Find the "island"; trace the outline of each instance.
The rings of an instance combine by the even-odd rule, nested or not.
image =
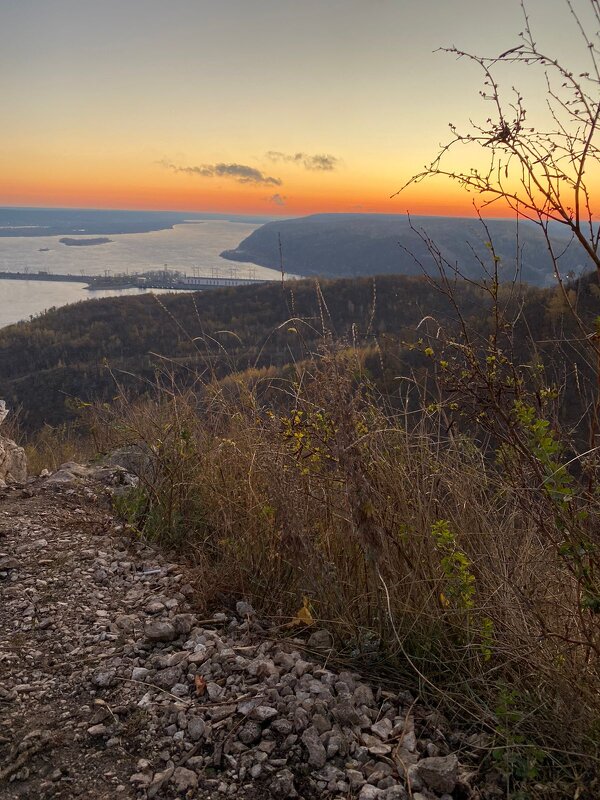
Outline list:
[[[87,239],[75,239],[67,237],[59,238],[59,242],[67,246],[92,246],[101,245],[113,242],[110,238],[104,237],[99,237]]]

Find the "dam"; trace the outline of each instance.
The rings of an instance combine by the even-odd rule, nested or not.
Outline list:
[[[224,276],[213,270],[210,275],[201,275],[199,270],[194,270],[194,276],[189,276],[184,273],[167,270],[150,271],[142,273],[113,275],[106,271],[104,275],[96,275],[53,273],[46,271],[5,271],[0,271],[0,280],[46,281],[57,282],[82,283],[90,290],[109,289],[170,289],[175,291],[188,290],[202,290],[210,288],[217,288],[263,284],[271,281],[249,277],[241,277],[235,274]]]

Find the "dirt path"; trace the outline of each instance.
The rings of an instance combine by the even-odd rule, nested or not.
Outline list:
[[[182,568],[126,534],[109,513],[102,486],[87,479],[0,489],[0,799],[160,797],[311,798],[330,797],[391,800],[476,797],[466,784],[442,717],[416,707],[408,694],[396,696],[372,689],[349,672],[336,673],[302,656],[292,643],[278,643],[255,636],[252,608],[238,603],[238,614],[215,614],[213,621],[199,620],[191,606],[192,591]]]
[[[119,529],[97,498],[97,488],[40,490],[33,493],[5,489],[0,500],[0,629],[2,633],[0,641],[0,796],[9,798],[82,797],[108,798],[134,796],[129,777],[135,772],[140,747],[134,735],[141,722],[141,713],[132,695],[132,684],[111,680],[105,690],[95,684],[104,667],[111,673],[119,663],[135,662],[123,617],[140,612],[151,597],[168,589],[173,603],[185,604],[180,573],[155,557],[150,550],[125,544]],[[93,733],[97,726],[109,730],[111,735]]]

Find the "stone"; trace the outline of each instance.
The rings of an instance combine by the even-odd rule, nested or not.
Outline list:
[[[260,701],[255,698],[251,698],[249,699],[245,699],[238,703],[237,707],[237,711],[244,716],[248,716],[255,707],[260,704]]]
[[[161,613],[165,610],[165,606],[163,602],[155,598],[150,599],[144,609],[147,614],[154,615]]]
[[[364,684],[359,684],[354,691],[353,698],[354,703],[358,706],[364,705],[369,706],[373,706],[375,702],[373,693],[370,687]]]
[[[108,688],[114,685],[115,681],[116,671],[115,669],[109,669],[107,670],[96,670],[92,676],[92,681],[93,685],[99,688]]]
[[[185,792],[191,789],[196,789],[198,785],[198,778],[195,772],[184,767],[176,767],[171,778],[171,781],[179,792]]]
[[[195,598],[185,591],[185,570],[109,515],[97,489],[93,500],[86,494],[96,478],[90,474],[74,486],[58,486],[49,492],[37,480],[35,499],[23,502],[20,492],[4,490],[0,515],[0,580],[4,581],[0,620],[20,645],[7,651],[11,680],[0,692],[9,720],[7,738],[29,748],[22,730],[34,731],[40,708],[50,705],[56,730],[61,731],[73,752],[66,771],[56,778],[58,793],[45,787],[57,765],[48,760],[28,763],[16,779],[28,769],[26,796],[86,796],[90,778],[103,775],[111,797],[134,796],[157,800],[210,797],[232,800],[253,795],[263,800],[338,798],[393,800],[449,798],[468,789],[454,782],[455,756],[445,762],[439,756],[464,745],[461,737],[449,722],[440,733],[428,720],[426,707],[408,702],[403,694],[373,687],[354,673],[333,671],[302,651],[311,632],[317,635],[311,645],[326,644],[323,630],[296,631],[282,643],[269,619],[256,622],[247,606],[223,617],[223,626],[188,613]],[[118,749],[135,754],[125,774]],[[479,768],[469,745],[469,767]]]
[[[173,762],[169,761],[165,770],[156,773],[153,778],[151,783],[147,790],[147,794],[148,798],[152,798],[159,797],[163,787],[170,779],[174,772],[174,766]]]
[[[134,774],[129,778],[129,782],[141,788],[146,788],[151,782],[152,778],[152,774],[149,772],[139,772]]]
[[[369,753],[380,756],[389,754],[392,749],[390,745],[382,743],[379,738],[363,732],[361,736],[362,743],[367,747]]]
[[[311,670],[312,666],[310,663],[299,658],[295,661],[294,670],[295,674],[300,678],[307,672]]]
[[[118,628],[126,633],[132,633],[135,629],[139,622],[138,618],[134,615],[120,615],[115,618],[115,623]]]
[[[300,732],[307,728],[309,724],[309,717],[305,709],[297,705],[293,713],[293,722],[295,731]]]
[[[73,462],[65,462],[59,466],[59,469],[50,475],[45,482],[48,485],[55,485],[79,483],[83,479],[90,477],[92,470],[84,465]]]
[[[92,726],[87,729],[87,733],[91,736],[96,737],[100,737],[106,735],[108,732],[108,728],[103,724],[97,724]]]
[[[144,626],[144,631],[146,638],[153,642],[166,642],[173,641],[178,635],[177,630],[171,622],[167,620],[151,619],[152,620],[147,620]]]
[[[274,708],[266,706],[260,705],[252,709],[250,713],[250,717],[260,722],[264,722],[268,721],[272,719],[278,715],[278,711]]]
[[[388,777],[392,774],[392,768],[388,763],[384,762],[380,762],[376,764],[374,769],[370,772],[368,782],[374,785],[378,785],[380,781]]]
[[[283,769],[274,776],[269,785],[269,789],[273,797],[277,800],[291,798],[295,798],[298,796],[294,786],[294,777],[292,772],[288,769]]]
[[[171,689],[179,680],[181,673],[180,667],[170,667],[162,670],[159,670],[154,678],[151,682],[164,689]]]
[[[346,776],[351,788],[356,789],[361,788],[365,783],[365,779],[364,775],[360,771],[353,769],[346,769]]]
[[[238,736],[241,742],[247,745],[250,745],[259,740],[262,735],[262,729],[259,723],[252,721],[248,721],[240,730]]]
[[[365,784],[361,789],[358,796],[358,800],[376,800],[376,798],[381,798],[383,793],[380,789],[374,786],[369,784]]]
[[[416,771],[419,777],[428,788],[438,793],[452,793],[458,781],[458,768],[459,764],[457,756],[454,753],[444,757],[433,757],[425,758],[419,761],[416,766]]]
[[[303,733],[301,739],[308,752],[308,765],[316,769],[320,769],[325,766],[327,758],[326,750],[317,730],[314,726],[309,726]]]
[[[27,461],[24,449],[20,447],[12,440],[4,437],[0,437],[0,480],[7,482],[15,482],[22,483],[26,481],[27,477]]]
[[[382,796],[382,800],[407,800],[408,796],[406,791],[400,784],[396,784],[393,786],[391,786],[384,791]],[[413,795],[413,800],[417,796]]]
[[[312,722],[315,727],[320,734],[324,733],[331,730],[332,725],[329,719],[322,714],[318,713],[313,716]]]
[[[277,677],[279,675],[279,671],[272,660],[257,658],[250,662],[247,668],[249,674],[254,677],[261,678],[265,678],[276,675]]]
[[[181,614],[177,614],[172,620],[176,630],[179,635],[188,635],[196,623],[196,616],[190,613],[183,613]]]
[[[192,716],[189,720],[187,726],[187,732],[192,741],[197,741],[203,738],[206,729],[206,725],[203,719],[197,716]]]
[[[215,701],[221,698],[224,690],[221,686],[214,682],[208,682],[206,686],[206,693],[211,701]]]
[[[270,729],[283,736],[287,736],[292,733],[293,729],[292,723],[287,719],[275,719],[271,724]]]
[[[204,663],[208,657],[208,649],[203,645],[197,645],[192,653],[188,654],[188,661],[190,664],[194,664],[198,665]]]
[[[387,718],[383,718],[371,726],[371,731],[377,736],[385,742],[390,736],[392,732],[393,728],[393,724],[391,720]]]
[[[139,681],[143,682],[149,674],[149,669],[142,667],[136,667],[132,669],[131,678],[135,681]]]
[[[327,756],[329,760],[339,754],[342,755],[346,755],[348,751],[347,742],[346,738],[340,733],[334,730],[328,738],[327,747]]]
[[[289,672],[294,666],[296,660],[293,655],[285,652],[278,652],[274,658],[274,662],[281,667],[284,672]]]
[[[334,641],[333,635],[326,629],[321,629],[312,633],[308,640],[307,644],[309,648],[313,648],[317,650],[329,650],[333,647]]]
[[[255,612],[251,604],[245,601],[238,601],[236,604],[236,613],[241,617],[255,617]]]
[[[187,660],[188,654],[184,651],[180,651],[172,654],[168,657],[167,662],[167,666],[170,667],[174,666],[181,665]]]
[[[360,724],[361,716],[350,700],[344,700],[337,704],[332,711],[332,715],[341,726],[356,726]]]
[[[106,456],[103,460],[103,464],[113,467],[120,467],[128,473],[140,477],[149,471],[151,464],[151,452],[148,446],[141,444],[130,444],[117,449]]]

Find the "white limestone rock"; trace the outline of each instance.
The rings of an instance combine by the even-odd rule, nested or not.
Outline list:
[[[27,461],[24,449],[8,438],[0,437],[0,480],[5,483],[14,482],[21,483],[27,479]]]

